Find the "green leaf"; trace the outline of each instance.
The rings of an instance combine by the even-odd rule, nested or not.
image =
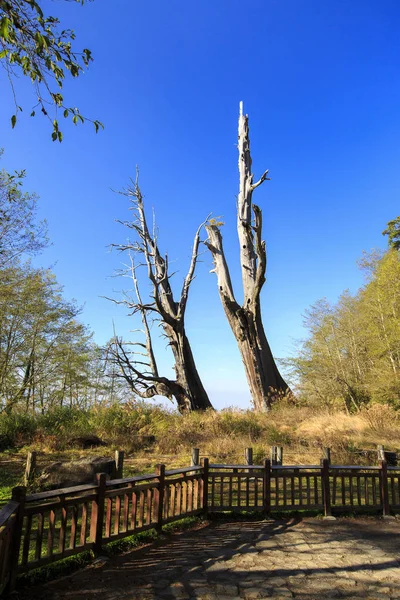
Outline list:
[[[0,22],[0,37],[4,39],[6,42],[9,38],[9,27],[10,21],[7,17],[3,17]]]
[[[59,131],[57,132],[58,140],[61,144],[63,138],[62,133],[63,132]]]
[[[30,115],[32,117],[36,116],[35,115],[35,110],[33,110]]]
[[[0,59],[1,59],[7,56],[8,52],[8,51],[9,50],[5,49],[1,51],[0,54]]]
[[[13,115],[11,118],[11,122],[12,128],[14,128],[16,123],[17,119],[16,115]]]
[[[53,131],[52,134],[52,141],[56,141],[58,136],[57,137],[57,132]]]
[[[96,133],[98,133],[98,132],[101,127],[104,131],[104,124],[97,120],[93,122],[95,129]]]
[[[68,109],[65,109],[63,114],[64,118],[67,118],[69,114],[69,113]]]

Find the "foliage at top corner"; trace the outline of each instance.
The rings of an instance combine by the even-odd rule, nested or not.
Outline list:
[[[9,81],[15,104],[15,113],[11,118],[11,127],[15,127],[17,120],[17,114],[23,110],[18,103],[14,86],[14,82],[20,73],[29,78],[33,84],[37,101],[31,109],[30,116],[35,116],[37,111],[42,113],[52,124],[52,140],[62,142],[62,134],[57,117],[60,111],[65,119],[70,117],[75,125],[88,121],[92,123],[96,132],[103,127],[101,121],[89,119],[81,115],[78,108],[66,106],[61,92],[65,78],[68,73],[74,78],[79,76],[93,59],[90,50],[86,48],[81,52],[77,52],[73,46],[76,34],[70,29],[60,29],[60,22],[58,18],[45,14],[41,7],[42,2],[35,0],[0,0],[0,62]],[[73,0],[83,5],[85,0]]]
[[[388,222],[387,227],[381,234],[388,236],[388,241],[389,247],[396,250],[400,250],[400,215],[394,219]]]

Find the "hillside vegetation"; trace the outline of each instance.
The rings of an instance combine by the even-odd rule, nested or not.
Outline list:
[[[387,449],[400,450],[399,412],[388,405],[375,405],[363,408],[359,413],[349,415],[342,411],[285,405],[276,406],[270,413],[263,414],[232,409],[181,415],[158,406],[139,404],[135,407],[116,405],[108,408],[100,407],[84,410],[64,408],[50,411],[44,415],[32,415],[17,413],[0,415],[0,438],[3,460],[12,456],[25,457],[28,450],[35,450],[52,460],[60,456],[73,457],[89,454],[110,454],[115,449],[125,450],[130,468],[136,472],[151,469],[161,460],[169,466],[179,466],[189,463],[192,447],[199,447],[201,456],[208,456],[211,460],[243,463],[245,447],[253,447],[255,462],[259,462],[269,455],[272,444],[284,446],[284,463],[318,463],[324,447],[331,447],[333,463],[364,463],[366,459],[358,450],[375,449],[377,444],[384,444]],[[73,439],[96,434],[107,446],[93,449],[83,450],[73,443]]]

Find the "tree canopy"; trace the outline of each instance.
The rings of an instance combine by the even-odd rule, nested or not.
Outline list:
[[[387,228],[381,233],[388,236],[388,242],[390,247],[396,250],[400,250],[400,215],[394,219],[388,222]]]
[[[23,191],[23,180],[25,176],[25,171],[15,171],[12,175],[2,168],[0,172],[0,267],[9,266],[23,255],[31,255],[37,253],[48,245],[47,224],[45,220],[37,221],[36,216],[38,199],[36,194]]]
[[[345,407],[347,411],[358,410],[365,404],[372,402],[389,403],[400,409],[400,255],[393,247],[383,254],[375,253],[365,254],[360,264],[366,275],[366,284],[353,296],[346,290],[333,306],[325,299],[319,300],[306,312],[304,324],[309,333],[308,339],[304,341],[296,358],[289,361],[297,378],[300,395],[306,402]]]

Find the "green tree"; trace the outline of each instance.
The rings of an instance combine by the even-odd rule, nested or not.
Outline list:
[[[60,114],[66,118],[70,117],[75,125],[88,120],[94,125],[96,132],[104,125],[97,120],[92,120],[81,115],[78,108],[66,105],[62,92],[64,80],[67,74],[74,78],[78,77],[93,59],[90,50],[86,48],[79,52],[74,48],[75,32],[69,29],[60,29],[60,21],[56,17],[46,14],[42,8],[43,3],[36,0],[0,0],[0,58],[10,85],[15,104],[15,112],[10,119],[13,128],[17,121],[17,114],[23,109],[18,103],[14,86],[14,80],[21,73],[30,79],[33,84],[36,100],[31,110],[31,116],[35,116],[37,110],[50,120],[52,128],[52,140],[63,141],[58,119]],[[85,0],[73,0],[82,4]]]
[[[18,407],[34,412],[38,410],[44,412],[50,408],[67,405],[86,408],[110,387],[110,381],[106,381],[105,368],[102,377],[99,370],[100,350],[92,341],[92,335],[84,325],[77,320],[80,310],[74,302],[69,302],[63,298],[62,289],[52,272],[46,269],[35,269],[27,264],[0,269],[0,408],[9,413]]]
[[[381,233],[388,236],[388,241],[389,247],[396,250],[400,250],[400,215],[394,219],[388,222],[388,227]]]
[[[22,188],[25,171],[15,172],[11,175],[3,169],[0,173],[0,268],[8,266],[23,255],[31,255],[39,252],[48,245],[47,228],[46,220],[39,221],[36,220],[37,204],[38,198],[35,194],[24,192]]]
[[[400,260],[399,253],[392,247],[381,257],[374,256],[363,263],[363,267],[367,272],[367,283],[359,294],[360,300],[359,308],[368,356],[368,369],[366,375],[366,383],[372,400],[391,402],[400,406]]]
[[[297,381],[300,394],[308,402],[331,405],[342,404],[347,411],[358,410],[364,404],[370,402],[385,402],[400,408],[400,255],[392,248],[383,254],[375,252],[364,255],[360,265],[366,274],[366,284],[353,296],[344,291],[336,305],[330,305],[324,300],[319,301],[307,311],[305,321],[309,336],[302,344],[296,357],[287,362]]]

